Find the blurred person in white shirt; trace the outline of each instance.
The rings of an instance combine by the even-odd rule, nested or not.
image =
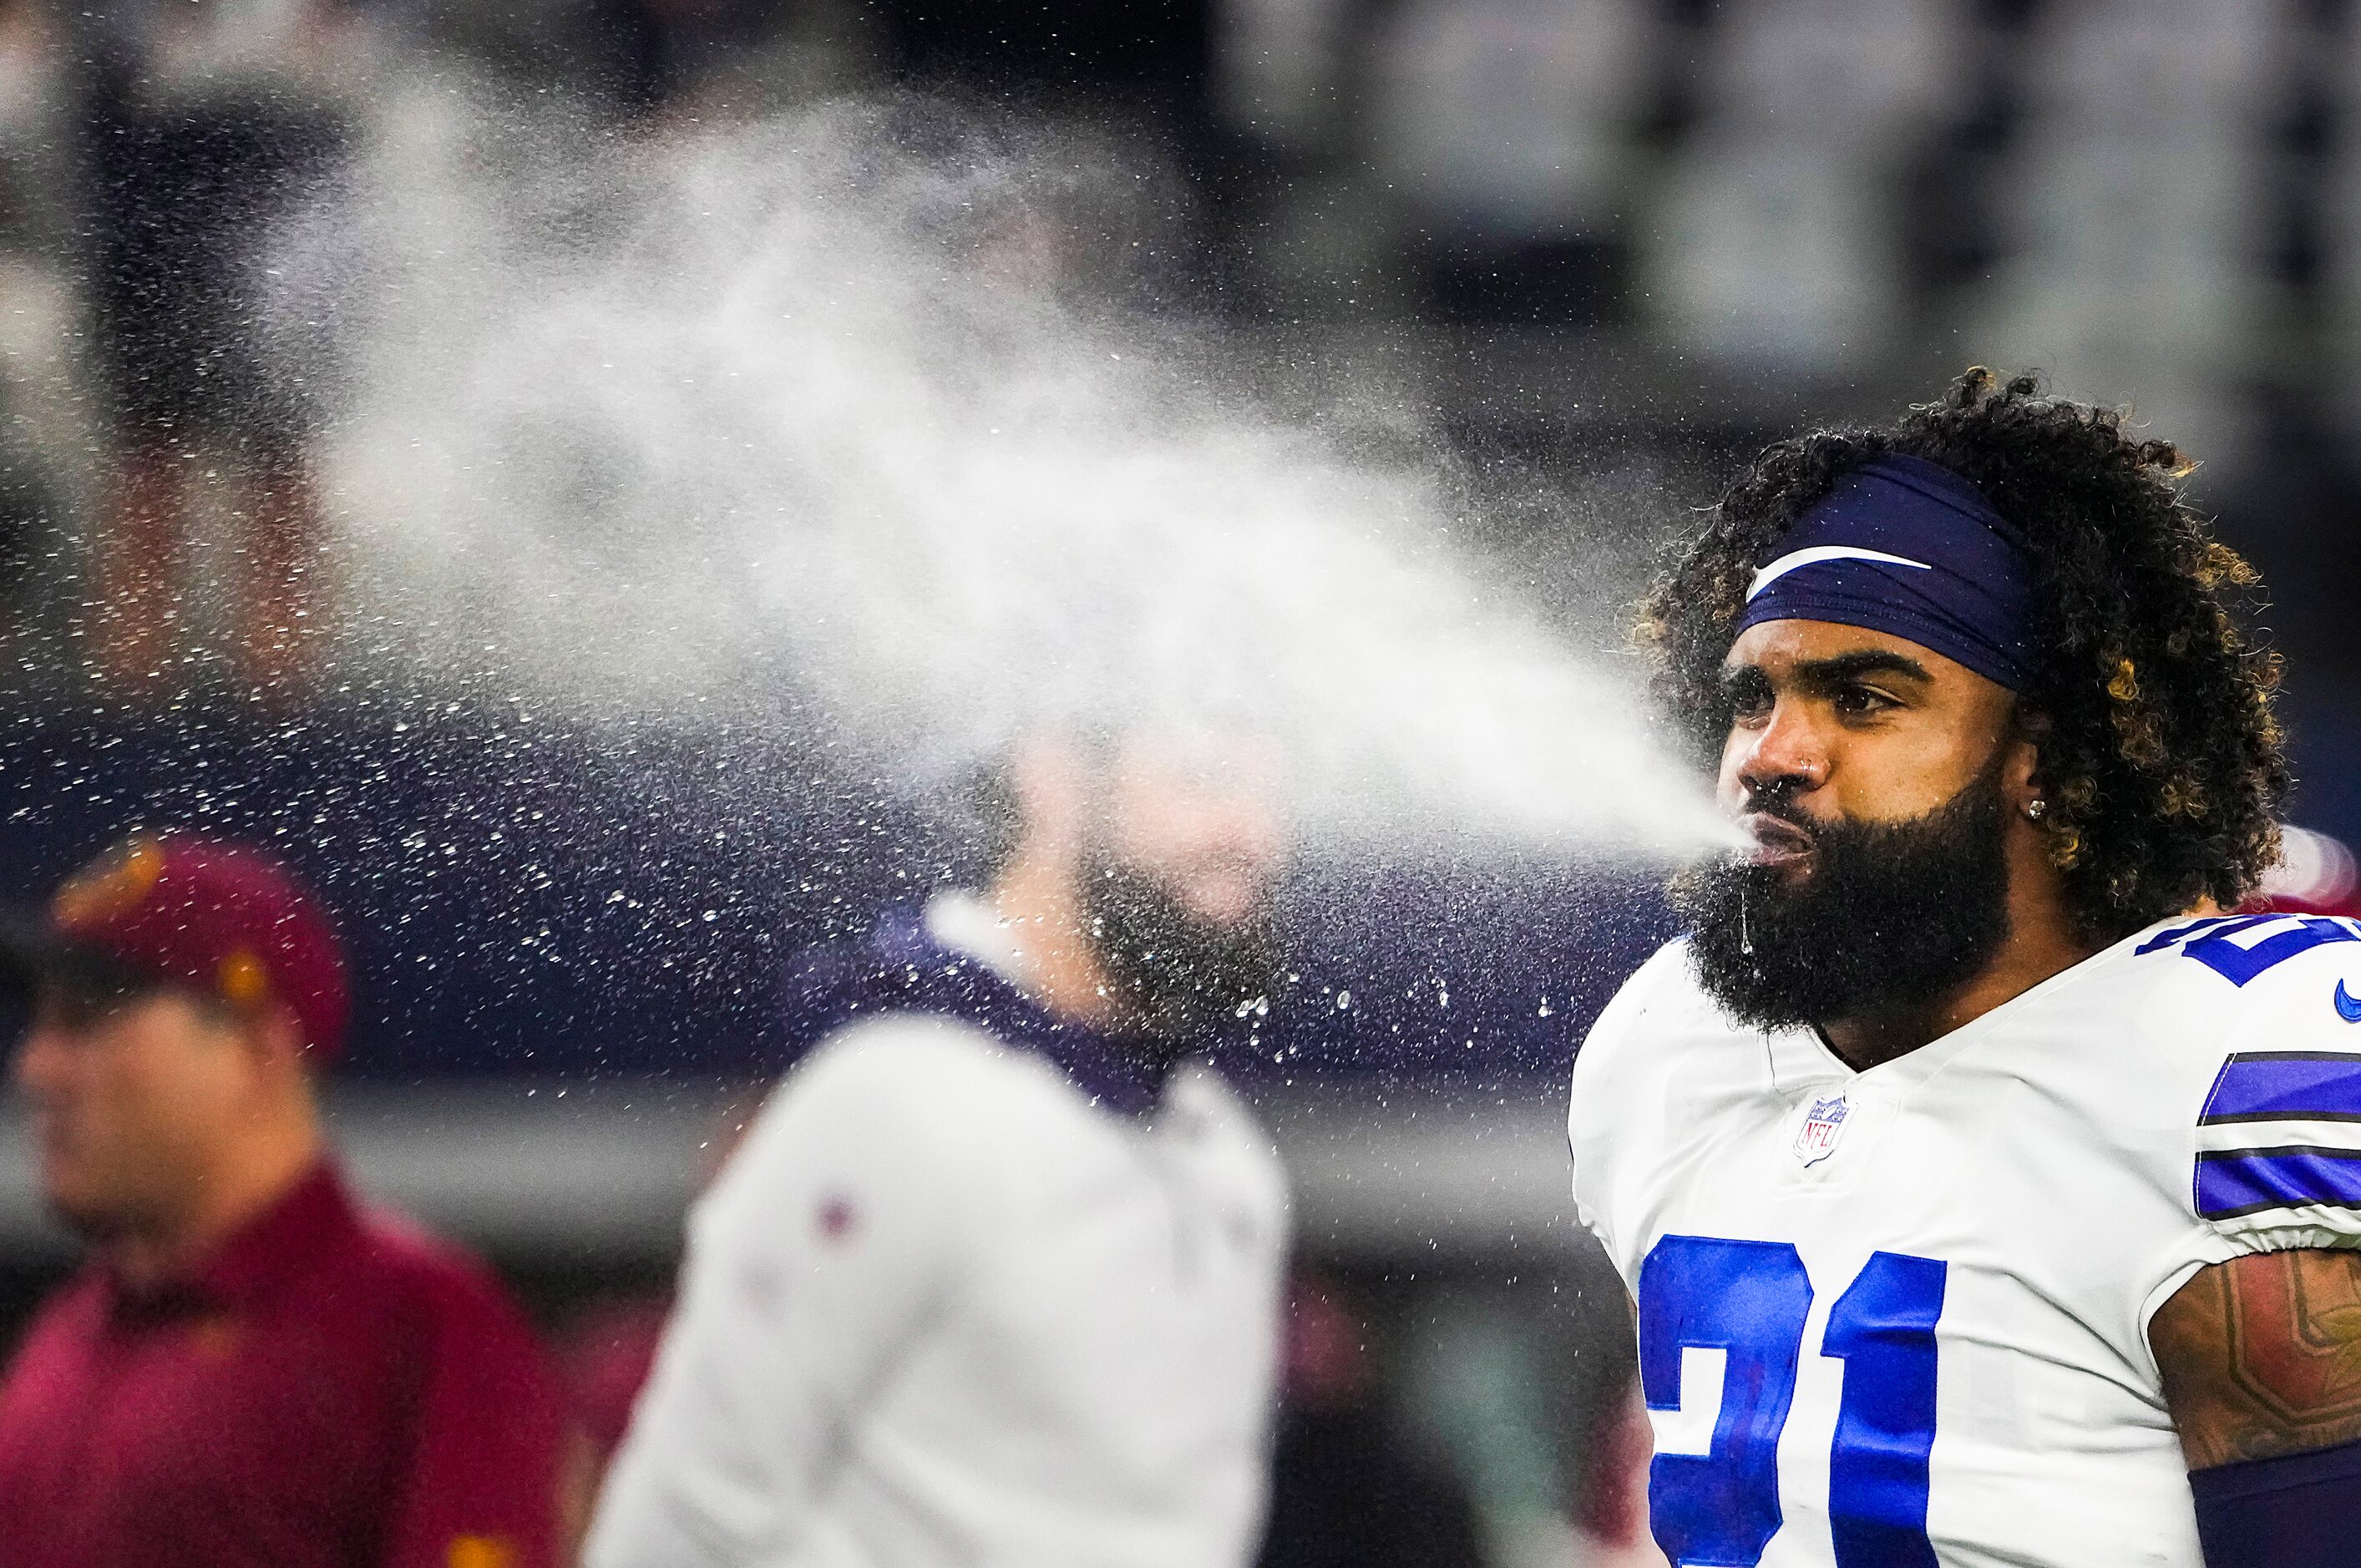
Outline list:
[[[986,887],[889,913],[866,941],[825,950],[799,970],[791,1029],[807,1046],[691,1221],[681,1299],[605,1487],[586,1557],[592,1568],[891,1564],[1212,1568],[1252,1561],[1264,1505],[1287,1213],[1283,1178],[1268,1138],[1218,1074],[1189,1056],[1265,1005],[1280,970],[1270,905],[1281,844],[1264,772],[1235,749],[1192,750],[1135,738],[1103,746],[1042,741],[1021,750],[1003,773],[1009,833]]]

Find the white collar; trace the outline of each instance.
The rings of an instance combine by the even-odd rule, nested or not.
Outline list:
[[[999,978],[1022,990],[1030,991],[1031,970],[1016,926],[1005,918],[990,900],[972,890],[955,889],[937,893],[928,899],[920,916],[927,935],[944,947],[977,961]]]

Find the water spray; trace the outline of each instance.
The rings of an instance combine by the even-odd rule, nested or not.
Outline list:
[[[687,727],[747,719],[791,694],[896,786],[920,794],[1043,728],[1214,727],[1273,737],[1299,821],[1316,839],[1566,851],[1678,853],[1729,839],[1697,783],[1653,743],[1622,678],[1579,660],[1447,538],[1457,501],[1437,462],[1355,455],[1313,426],[1273,416],[1220,340],[1086,306],[1000,241],[1061,223],[1061,193],[1124,172],[1092,168],[1059,136],[979,124],[924,104],[840,104],[686,141],[605,145],[438,85],[388,104],[346,186],[279,241],[284,315],[339,364],[345,411],[322,466],[373,654],[532,691],[535,701]]]

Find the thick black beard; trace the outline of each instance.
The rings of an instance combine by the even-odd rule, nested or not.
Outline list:
[[[1803,881],[1789,886],[1776,867],[1724,860],[1690,867],[1671,886],[1674,907],[1692,925],[1691,955],[1704,989],[1741,1023],[1773,1029],[1906,1012],[1933,1003],[1971,980],[1988,964],[2008,935],[2005,803],[1995,771],[1968,784],[1942,806],[1916,818],[1892,823],[1842,821],[1820,827],[1775,812],[1812,832],[1814,861]]]
[[[1123,1003],[1126,1020],[1119,1032],[1157,1053],[1172,1057],[1211,1045],[1221,1031],[1235,1028],[1241,1005],[1273,996],[1282,970],[1282,955],[1275,921],[1262,915],[1233,927],[1216,927],[1194,915],[1154,879],[1103,860],[1084,868],[1084,906],[1095,950]]]

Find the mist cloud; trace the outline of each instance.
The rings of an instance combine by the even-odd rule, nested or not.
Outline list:
[[[551,111],[525,116],[442,87],[383,104],[345,187],[282,238],[273,257],[289,361],[330,387],[340,409],[321,467],[356,605],[350,657],[404,661],[454,681],[500,681],[588,713],[627,711],[693,726],[771,712],[789,694],[912,790],[949,778],[1031,729],[1079,725],[1245,728],[1274,736],[1307,828],[1336,838],[1600,850],[1691,848],[1719,831],[1696,782],[1652,744],[1621,673],[1579,660],[1448,539],[1456,499],[1438,463],[1350,451],[1323,427],[1275,416],[1213,336],[1152,328],[1061,280],[1061,261],[1161,189],[1092,139],[994,123],[914,102],[840,104],[686,140],[605,141]]]

